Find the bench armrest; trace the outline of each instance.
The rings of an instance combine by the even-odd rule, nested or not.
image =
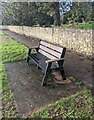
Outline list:
[[[38,46],[34,46],[34,47],[29,48],[28,54],[30,54],[32,49],[36,49],[37,53],[39,49],[39,47]]]
[[[56,62],[61,61],[63,60],[63,62],[65,58],[60,58],[60,59],[48,60],[47,59],[46,63],[52,62]]]

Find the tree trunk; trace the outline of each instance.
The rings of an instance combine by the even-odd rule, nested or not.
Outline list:
[[[54,17],[54,22],[56,26],[60,26],[61,24],[60,15],[59,6],[59,2],[53,2],[53,8],[55,13],[53,17]]]

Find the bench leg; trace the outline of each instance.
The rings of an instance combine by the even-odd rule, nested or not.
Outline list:
[[[26,62],[28,64],[30,59],[28,56]]]
[[[53,62],[49,63],[48,62],[46,69],[42,82],[41,86],[43,86],[47,85],[47,80],[50,70],[52,63]]]
[[[42,68],[37,65],[37,68],[40,69]]]
[[[30,59],[28,56],[26,60],[27,65],[28,64]],[[29,48],[28,53],[29,56],[30,55],[31,51],[31,48]]]
[[[60,72],[62,76],[63,80],[66,80],[66,77],[63,66],[63,62],[59,61],[61,62],[58,62]]]

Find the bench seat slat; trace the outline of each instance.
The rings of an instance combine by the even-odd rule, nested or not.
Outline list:
[[[37,55],[33,54],[30,54],[29,57],[33,59],[38,63],[39,63],[39,59],[38,59]]]
[[[42,69],[44,73],[47,65],[47,62],[44,61],[50,60],[48,58],[43,55],[39,53],[35,53],[37,54],[30,54],[29,57],[32,58]],[[52,66],[52,68],[57,68],[57,64],[55,63],[53,63]]]
[[[50,60],[48,58],[41,54],[37,52],[38,53],[28,55],[32,58],[36,59],[38,61],[43,60],[47,61],[45,60]]]
[[[40,45],[40,49],[41,49],[50,54],[52,54],[52,56],[54,56],[58,58],[61,58],[61,53],[55,51],[44,46]]]
[[[47,63],[44,61],[40,61],[38,65],[41,66],[42,69],[45,74],[46,66],[47,68]],[[51,67],[51,70],[57,68],[59,68],[59,66],[54,62]]]
[[[50,43],[44,42],[46,41],[40,41],[40,44],[45,46],[51,48],[51,49],[56,51],[62,53],[63,49],[62,47],[57,46]]]

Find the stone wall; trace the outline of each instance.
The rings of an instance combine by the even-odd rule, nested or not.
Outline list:
[[[92,56],[92,51],[93,53],[92,49],[93,45],[92,47],[93,43],[92,45],[92,30],[88,30],[74,29],[65,29],[58,27],[60,28],[56,27],[58,28],[54,27],[56,28],[49,28],[35,27],[19,26],[7,26],[8,29],[12,31],[17,33],[26,35],[27,36],[31,36],[41,39],[57,44],[59,44],[61,46],[74,50],[78,52],[86,55],[90,57]]]

